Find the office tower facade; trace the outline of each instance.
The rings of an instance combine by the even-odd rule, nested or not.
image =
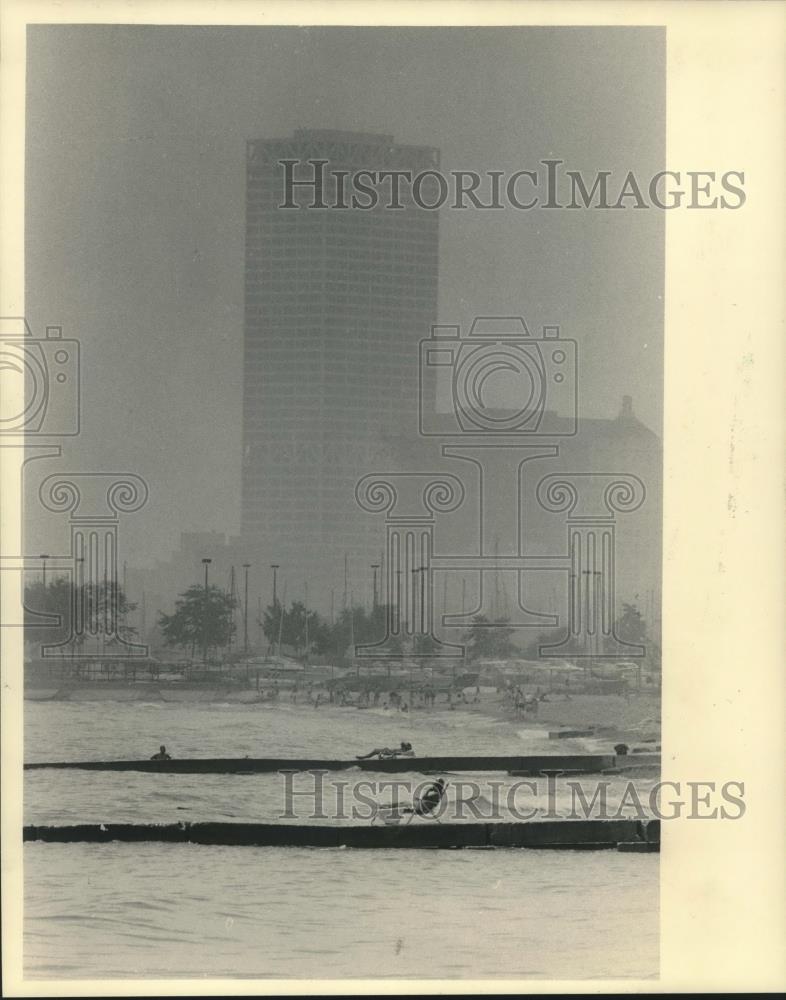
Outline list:
[[[365,601],[370,562],[377,561],[383,541],[378,521],[362,513],[354,501],[354,485],[360,476],[385,466],[385,435],[411,420],[418,404],[418,341],[427,335],[437,316],[438,268],[438,213],[415,205],[402,189],[402,209],[385,208],[312,208],[314,190],[295,189],[296,208],[279,207],[286,202],[284,161],[295,161],[294,178],[314,177],[313,160],[326,160],[324,202],[336,202],[335,172],[412,170],[413,174],[438,167],[437,149],[394,144],[392,136],[299,129],[288,139],[250,141],[247,148],[242,533],[250,549],[262,559],[281,564],[282,579],[291,580],[290,596],[300,596],[304,578],[312,580],[314,601],[325,608],[328,588],[333,588],[336,608],[345,600],[344,562],[348,563],[348,590],[359,590],[354,599]]]

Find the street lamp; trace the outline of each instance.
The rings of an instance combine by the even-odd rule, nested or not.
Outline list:
[[[373,609],[376,610],[377,606],[377,572],[380,568],[380,564],[371,564],[371,568],[373,572]]]
[[[83,556],[75,557],[76,568],[72,585],[72,595],[71,604],[72,608],[71,639],[71,658],[73,662],[78,638],[83,635],[85,626],[84,619],[84,596],[82,592],[83,575],[84,569],[83,565],[85,560]]]
[[[271,564],[270,568],[273,570],[273,606],[276,607],[277,603],[277,571],[280,567],[280,564]]]
[[[425,634],[425,579],[424,575],[428,569],[425,565],[412,570],[413,577],[417,573],[421,574],[420,579],[420,630],[421,634]]]
[[[42,554],[38,557],[42,560],[43,565],[42,576],[43,588],[46,589],[46,563],[49,558],[49,554]]]
[[[249,569],[251,564],[245,563],[243,566],[245,572],[244,589],[244,650],[247,655],[248,652],[248,601],[249,579]]]
[[[207,625],[208,609],[208,569],[213,559],[207,558],[201,560],[204,567],[204,598],[203,625],[203,665],[206,665],[207,661],[208,629]]]
[[[308,658],[309,644],[308,600],[308,584],[306,580],[304,583],[304,589],[305,635],[304,671],[306,670]]]

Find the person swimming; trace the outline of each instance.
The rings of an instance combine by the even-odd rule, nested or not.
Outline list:
[[[161,745],[158,753],[155,754],[149,759],[154,760],[172,760],[171,755],[168,754],[164,745]]]

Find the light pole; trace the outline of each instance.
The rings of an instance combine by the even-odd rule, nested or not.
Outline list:
[[[309,646],[309,634],[308,611],[308,584],[306,580],[304,583],[304,598],[305,620],[304,624],[305,628],[305,642],[304,665],[304,673],[307,666]]]
[[[245,572],[244,585],[244,650],[245,654],[248,654],[248,608],[249,574],[249,569],[251,564],[245,563],[243,566]]]
[[[424,575],[427,571],[428,567],[422,566],[412,570],[413,577],[416,574],[420,574],[420,630],[421,636],[425,631],[425,579]]]
[[[466,613],[466,578],[462,578],[462,617],[465,617]],[[464,648],[464,653],[462,659],[462,669],[465,674],[466,672],[467,666],[466,645]],[[453,681],[455,687],[455,681],[456,661],[453,659],[452,667]]]
[[[208,607],[208,569],[213,559],[203,557],[202,562],[204,566],[204,600],[203,623],[203,665],[206,665],[207,661],[208,629],[207,625]]]
[[[46,563],[49,558],[49,554],[42,554],[38,557],[42,560],[42,581],[44,590],[46,590]]]
[[[84,595],[82,590],[84,570],[84,557],[80,556],[75,559],[77,565],[73,584],[72,609],[72,623],[71,658],[73,662],[78,637],[83,637],[85,628],[84,615]]]
[[[276,607],[277,603],[277,571],[280,567],[280,564],[271,564],[270,568],[273,570],[273,606]]]
[[[376,610],[378,601],[377,600],[377,572],[380,568],[380,564],[371,564],[371,568],[373,572],[373,604],[372,606],[373,610]]]

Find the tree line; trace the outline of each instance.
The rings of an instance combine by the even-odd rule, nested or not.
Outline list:
[[[249,621],[249,626],[261,627],[267,643],[267,653],[285,649],[300,660],[317,657],[338,665],[351,660],[356,645],[371,645],[385,639],[388,605],[379,604],[370,609],[357,605],[342,609],[332,622],[300,601],[294,599],[286,608],[279,600],[265,607],[261,621]],[[78,600],[85,616],[85,632],[95,635],[117,635],[131,642],[138,631],[127,622],[128,615],[136,609],[116,582],[108,581],[76,587],[70,579],[59,576],[44,586],[40,580],[25,588],[25,639],[32,642],[55,643],[69,638],[72,609]],[[199,650],[213,656],[228,652],[234,643],[238,649],[238,624],[243,622],[240,601],[213,584],[207,588],[194,584],[178,595],[173,613],[158,612],[157,621],[164,646],[179,649],[193,658]],[[555,642],[555,631],[535,635],[516,629],[504,620],[493,625],[486,617],[477,615],[459,638],[469,662],[485,659],[538,658],[538,645]],[[659,648],[648,640],[648,626],[636,604],[624,603],[616,624],[617,637],[627,642],[647,644],[659,659]],[[386,652],[427,658],[433,649],[430,636],[416,636],[410,639],[390,638],[385,645]],[[55,625],[45,616],[54,616],[61,624]]]
[[[24,624],[26,641],[44,644],[56,644],[67,640],[72,634],[72,618],[75,605],[79,607],[83,616],[83,630],[81,635],[72,637],[76,646],[84,645],[86,636],[117,636],[127,641],[133,641],[137,633],[136,628],[128,624],[127,617],[138,605],[129,602],[122,588],[114,581],[76,585],[67,577],[57,577],[45,584],[41,580],[27,585],[24,591]]]

